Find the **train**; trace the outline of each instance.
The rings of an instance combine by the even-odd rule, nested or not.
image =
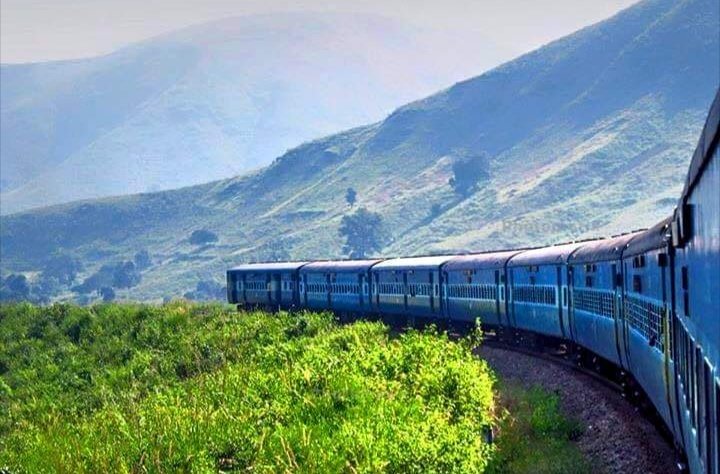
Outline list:
[[[684,457],[685,467],[692,473],[720,474],[720,162],[719,151],[720,93],[718,89],[695,150],[682,194],[672,215],[651,228],[608,238],[560,244],[541,248],[508,250],[459,255],[439,255],[382,259],[256,263],[240,265],[227,271],[228,301],[240,308],[257,307],[286,310],[305,309],[327,311],[356,318],[379,317],[390,320],[472,323],[479,319],[484,330],[512,336],[536,345],[537,339],[558,341],[592,359],[595,365],[627,376],[649,402]]]

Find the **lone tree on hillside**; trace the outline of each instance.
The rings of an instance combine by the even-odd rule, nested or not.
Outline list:
[[[477,154],[471,155],[466,152],[461,152],[455,159],[452,166],[453,175],[448,182],[455,192],[463,196],[469,195],[476,187],[479,182],[489,179],[489,156],[483,152]]]
[[[143,249],[135,254],[134,258],[134,262],[137,269],[141,271],[146,269],[150,267],[152,263],[149,252],[145,249]]]
[[[356,202],[357,196],[357,192],[351,187],[349,187],[346,192],[346,197],[345,195],[346,201],[350,207],[353,207]]]
[[[202,245],[212,243],[218,241],[218,236],[214,233],[208,230],[204,229],[200,229],[192,232],[189,240],[191,244],[196,245]]]
[[[345,243],[343,247],[343,252],[347,254],[351,258],[362,258],[374,252],[379,251],[382,247],[382,220],[379,214],[371,212],[364,208],[360,208],[354,213],[343,217],[339,229],[340,236],[345,238]]]

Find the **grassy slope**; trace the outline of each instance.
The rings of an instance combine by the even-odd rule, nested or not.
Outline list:
[[[305,144],[280,157],[270,167],[255,174],[176,191],[70,205],[3,218],[1,241],[4,270],[36,271],[50,252],[63,248],[88,262],[88,272],[105,262],[127,257],[146,247],[157,261],[139,286],[119,296],[141,299],[157,299],[189,290],[200,279],[221,279],[225,268],[237,262],[270,259],[276,246],[285,248],[293,259],[340,258],[342,245],[336,231],[342,216],[351,211],[344,202],[344,190],[352,185],[358,192],[358,204],[382,214],[390,236],[383,255],[487,249],[540,244],[649,226],[672,211],[709,101],[720,81],[717,62],[708,61],[718,49],[718,13],[711,0],[650,0],[633,7],[614,18],[549,45],[479,77],[402,108],[382,122]],[[471,197],[454,196],[448,183],[453,157],[460,153],[489,153],[491,176]],[[219,233],[220,243],[198,250],[186,242],[191,231],[203,227]],[[440,206],[440,215],[430,216],[433,204]]]
[[[556,453],[558,466],[586,466],[574,447],[568,444],[568,422],[558,412],[557,401],[549,394],[513,392],[511,410],[498,419],[494,415],[493,376],[485,363],[472,356],[472,340],[451,343],[446,336],[432,332],[410,332],[391,338],[383,324],[367,322],[338,327],[328,315],[238,314],[218,306],[193,306],[177,303],[165,306],[108,305],[85,308],[59,305],[43,308],[26,305],[0,306],[0,409],[0,465],[14,470],[69,472],[183,471],[206,472],[235,469],[270,473],[286,469],[303,472],[480,472],[488,467],[495,472],[525,472],[533,457]],[[502,422],[501,451],[483,442],[483,430]]]

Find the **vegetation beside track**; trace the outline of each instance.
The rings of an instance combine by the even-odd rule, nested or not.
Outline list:
[[[24,304],[0,305],[0,466],[12,472],[166,472],[170,471],[343,472],[502,472],[526,465],[516,459],[530,454],[514,447],[526,431],[512,431],[522,423],[506,424],[513,414],[495,409],[494,376],[485,362],[471,355],[478,338],[469,336],[456,344],[433,329],[392,335],[384,324],[370,321],[338,326],[330,314],[237,313],[222,305],[194,305],[180,302],[161,306],[111,304],[86,307],[59,305],[40,307]],[[557,432],[539,430],[534,453],[543,452],[543,440],[553,441]],[[487,442],[489,427],[500,425],[502,434],[493,445]],[[536,412],[532,409],[517,411],[523,419]]]

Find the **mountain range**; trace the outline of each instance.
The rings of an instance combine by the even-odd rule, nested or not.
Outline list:
[[[118,294],[122,297],[151,300],[181,295],[201,280],[222,280],[226,268],[239,262],[292,258],[311,259],[344,257],[338,229],[342,218],[361,206],[381,215],[386,234],[382,256],[474,251],[516,246],[537,245],[620,232],[651,225],[673,210],[710,102],[720,84],[720,20],[716,0],[645,0],[610,18],[433,95],[398,108],[384,120],[306,143],[286,152],[266,168],[237,177],[170,191],[80,202],[2,217],[0,243],[5,271],[37,272],[51,255],[60,251],[84,260],[88,274],[106,263],[130,258],[140,250],[147,250],[154,261],[138,286]],[[485,170],[475,188],[460,195],[451,185],[454,164],[463,160],[482,160]],[[218,237],[218,242],[197,247],[188,238],[197,229],[212,230]],[[351,187],[357,191],[357,203],[351,208],[345,201],[345,190]]]
[[[508,51],[471,32],[428,30],[387,18],[366,14],[316,13],[309,12],[254,15],[226,19],[190,27],[134,44],[103,57],[32,64],[4,64],[0,69],[2,86],[0,132],[0,210],[3,214],[74,200],[175,188],[225,178],[265,166],[275,157],[302,142],[363,123],[381,119],[398,106],[495,65]]]

